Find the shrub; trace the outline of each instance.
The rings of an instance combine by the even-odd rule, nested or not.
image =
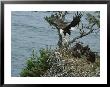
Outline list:
[[[47,62],[47,61],[49,57],[50,53],[48,49],[41,49],[40,51],[39,49],[40,56],[39,54],[39,58],[35,53],[33,49],[31,57],[27,60],[26,65],[27,66],[23,69],[22,70],[20,74],[20,76],[26,77],[29,76],[33,77],[37,76],[35,77],[40,76],[45,73],[46,70],[50,68],[50,66]]]

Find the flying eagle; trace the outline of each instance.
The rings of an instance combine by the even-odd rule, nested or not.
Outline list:
[[[68,25],[61,29],[60,28],[60,33],[61,35],[63,33],[65,37],[67,32],[69,35],[71,35],[71,30],[74,30],[75,29],[74,26],[75,28],[78,24],[79,27],[79,24],[81,20],[80,20],[82,16],[81,12],[79,15],[78,13],[78,11],[76,15],[75,13],[75,18],[73,15],[73,19],[72,22]],[[73,29],[72,28],[73,26]]]

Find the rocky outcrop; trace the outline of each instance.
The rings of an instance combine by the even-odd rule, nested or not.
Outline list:
[[[99,77],[100,75],[100,58],[95,58],[95,59],[94,63],[90,62],[90,63],[87,62],[92,60],[89,60],[84,56],[80,58],[77,58],[73,56],[70,57],[72,58],[64,58],[63,54],[61,52],[57,51],[53,53],[50,57],[47,62],[50,64],[51,68],[46,71],[44,75],[41,76],[46,77]]]

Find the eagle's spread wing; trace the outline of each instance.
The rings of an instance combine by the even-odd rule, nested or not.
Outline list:
[[[79,24],[81,20],[80,20],[82,16],[81,12],[80,14],[76,13],[78,14],[75,14],[75,18],[73,15],[73,20],[70,24],[63,28],[62,27],[64,35],[66,35],[67,32],[70,36],[71,32],[70,31],[71,27],[75,27],[75,26],[79,25]]]

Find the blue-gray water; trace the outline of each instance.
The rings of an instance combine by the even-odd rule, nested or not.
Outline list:
[[[46,47],[46,45],[52,45],[53,47],[56,46],[58,39],[58,35],[56,29],[52,29],[50,26],[44,19],[45,16],[49,16],[50,14],[51,13],[43,12],[31,12],[22,11],[24,12],[16,11],[12,11],[11,18],[11,27],[12,25],[11,32],[11,75],[15,77],[15,76],[19,76],[19,72],[20,73],[22,68],[25,66],[26,62],[26,61],[31,54],[33,48],[38,52],[40,48]],[[100,39],[99,35],[94,34],[90,34],[79,41],[85,42],[83,43],[88,44],[90,44],[89,45],[93,51],[100,52]],[[74,36],[78,35],[78,31],[73,31],[71,37],[76,37]],[[81,19],[84,21],[84,18]],[[71,17],[67,17],[70,18],[71,21]]]

